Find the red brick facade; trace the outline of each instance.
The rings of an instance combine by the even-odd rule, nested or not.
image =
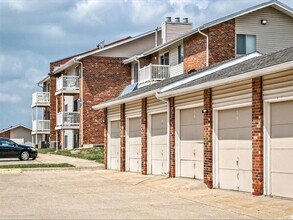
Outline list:
[[[121,104],[120,107],[120,172],[125,172],[125,168],[126,152],[125,153],[126,149],[125,134],[126,129],[125,112],[125,104]]]
[[[253,190],[253,195],[263,195],[263,167],[264,169],[263,162],[263,116],[262,81],[262,77],[252,79],[252,168]]]
[[[104,129],[104,134],[103,132],[104,140],[104,168],[107,169],[107,152],[108,146],[107,142],[108,143],[107,139],[108,127],[107,112],[107,108],[105,108],[103,113],[104,113],[103,117]]]
[[[169,139],[170,145],[170,166],[169,177],[175,178],[175,168],[176,164],[175,159],[175,102],[174,97],[170,97],[172,98],[169,98],[169,116],[170,134],[170,141]]]
[[[6,138],[10,138],[10,130],[3,132],[0,133],[0,137]]]
[[[129,65],[124,65],[122,61],[126,58],[98,57],[94,56],[90,56],[83,59],[83,76],[81,97],[83,103],[80,110],[81,114],[81,120],[80,124],[82,124],[80,131],[80,139],[83,140],[80,145],[89,144],[103,144],[104,140],[103,135],[104,131],[103,116],[103,110],[93,110],[92,106],[99,104],[118,96],[125,86],[131,82],[131,70]]]
[[[208,111],[204,114],[204,129],[203,133],[204,141],[204,183],[209,187],[207,188],[212,188],[213,186],[213,175],[212,171],[213,165],[213,155],[212,148],[213,150],[212,143],[213,124],[212,111],[212,89],[208,89],[204,90],[204,109]]]
[[[142,68],[149,65],[150,63],[154,64],[158,64],[159,62],[158,52],[155,53],[145,57],[139,58],[140,64],[140,68]]]
[[[226,22],[219,24],[208,29],[202,32],[209,36],[209,65],[224,61],[235,57],[235,20],[233,19]],[[194,70],[200,69],[206,66],[206,37],[201,34],[197,33],[188,37],[183,40],[184,46],[184,73]]]
[[[146,175],[147,173],[147,98],[143,98],[141,101],[141,156],[141,171],[143,175]]]

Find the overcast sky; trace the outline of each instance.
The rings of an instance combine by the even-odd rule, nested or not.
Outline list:
[[[98,42],[104,39],[106,43],[128,36],[132,36],[152,29],[160,25],[166,16],[179,17],[188,17],[195,27],[209,21],[266,1],[264,0],[45,0],[0,0],[0,129],[6,128],[12,125],[23,124],[31,127],[31,96],[33,92],[42,90],[35,84],[49,73],[49,62],[54,61],[95,47]],[[293,0],[281,0],[286,4],[293,7]]]

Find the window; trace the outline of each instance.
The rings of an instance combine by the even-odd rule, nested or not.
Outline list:
[[[184,59],[184,53],[183,46],[181,45],[179,46],[178,47],[178,64],[182,63]]]
[[[166,53],[160,56],[160,64],[163,65],[169,65],[169,52]]]
[[[78,104],[78,100],[74,100],[73,106],[73,110],[74,112],[78,112],[79,109],[78,106],[79,108]]]
[[[15,146],[15,143],[9,140],[2,139],[1,141],[0,139],[0,146],[5,147],[11,147]]]
[[[237,54],[248,54],[256,51],[256,35],[248,35],[238,34],[237,37]]]
[[[137,83],[138,81],[138,63],[134,63],[133,66],[133,83]]]

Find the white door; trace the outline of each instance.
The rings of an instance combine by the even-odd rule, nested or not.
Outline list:
[[[219,111],[218,118],[218,137],[219,159],[219,187],[225,189],[229,189],[243,191],[252,192],[252,111],[251,107],[244,107],[242,108],[232,109]]]
[[[167,114],[165,113],[159,113],[161,114],[157,114],[151,115],[151,173],[157,175],[161,175],[166,173],[167,172],[167,157],[168,159],[167,150]]]
[[[133,118],[129,119],[129,134],[128,132],[129,138],[129,171],[134,172],[140,172],[141,170],[141,118],[139,117],[135,118]]]
[[[191,108],[189,109],[185,109],[180,111],[180,176],[183,177],[194,178],[199,179],[203,179],[203,156],[204,158],[203,151],[203,119],[202,108]]]
[[[286,197],[293,198],[293,101],[286,101],[288,102],[271,103],[271,139],[270,143],[271,163],[271,194],[273,195]]]
[[[110,129],[110,139],[109,143],[110,149],[110,169],[117,170],[119,170],[119,166],[120,148],[120,121],[111,121],[110,124],[111,128]]]

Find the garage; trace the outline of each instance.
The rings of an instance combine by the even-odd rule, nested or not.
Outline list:
[[[130,118],[129,121],[129,126],[128,130],[129,130],[128,134],[129,140],[128,146],[129,158],[129,171],[132,172],[141,172],[141,118],[139,117],[135,118]]]
[[[119,170],[119,166],[120,148],[120,121],[118,120],[116,121],[111,121],[110,124],[110,134],[109,141],[110,147],[109,155],[110,163],[110,169],[117,170]]]
[[[242,107],[240,108],[230,109],[218,111],[218,172],[219,188],[243,191],[252,192],[252,107]]]
[[[151,115],[151,135],[150,139],[151,143],[150,145],[151,151],[151,174],[159,175],[163,175],[167,173],[168,172],[167,167],[168,152],[167,149],[167,113],[158,113],[160,114],[155,114]]]
[[[280,196],[293,198],[293,159],[292,161],[293,155],[293,101],[288,101],[284,102],[271,103],[271,126],[270,155],[270,164],[271,194],[276,196]]]
[[[198,108],[194,108],[184,109],[180,110],[180,163],[180,176],[185,177],[199,179],[203,179],[203,121],[202,107]]]

